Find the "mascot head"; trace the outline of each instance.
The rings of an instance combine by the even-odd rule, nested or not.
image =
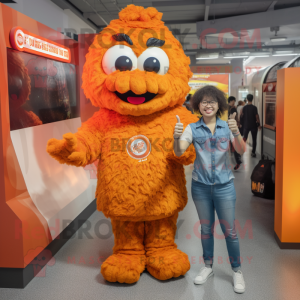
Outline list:
[[[190,60],[184,53],[180,44],[161,20],[162,14],[152,7],[146,8],[133,5],[129,5],[119,13],[119,19],[111,21],[109,25],[96,36],[87,54],[83,72],[83,88],[86,95],[91,101],[94,106],[110,109],[124,115],[131,115],[135,116],[148,115],[168,107],[183,103],[189,90],[188,81],[192,74],[189,68]]]

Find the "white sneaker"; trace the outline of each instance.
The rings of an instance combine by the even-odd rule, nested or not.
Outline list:
[[[245,291],[245,282],[241,270],[236,271],[238,272],[232,272],[234,273],[233,276],[234,291],[237,293],[244,293]]]
[[[207,280],[210,277],[214,274],[212,268],[202,267],[199,272],[199,273],[194,280],[194,283],[197,284],[204,284]]]

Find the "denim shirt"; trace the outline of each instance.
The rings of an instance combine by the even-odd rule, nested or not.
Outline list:
[[[230,140],[231,132],[226,122],[217,117],[216,124],[216,129],[213,136],[210,130],[201,118],[198,122],[190,124],[193,137],[193,142],[196,152],[196,159],[194,163],[194,169],[192,175],[192,179],[208,185],[220,184],[224,184],[235,178],[231,170],[230,155]]]

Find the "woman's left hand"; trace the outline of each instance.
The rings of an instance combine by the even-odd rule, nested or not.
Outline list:
[[[233,133],[237,133],[239,131],[236,120],[235,121],[236,112],[232,113],[234,114],[230,114],[228,121],[228,124],[229,128],[232,132]]]

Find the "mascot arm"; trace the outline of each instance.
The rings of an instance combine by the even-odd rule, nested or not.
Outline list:
[[[53,138],[48,141],[47,147],[47,151],[52,158],[56,159],[60,163],[64,163],[69,165],[73,165],[78,167],[87,165],[92,163],[99,158],[101,151],[101,135],[94,125],[93,118],[92,118],[87,121],[79,128],[77,133],[68,133],[64,134],[62,140],[58,140]]]

